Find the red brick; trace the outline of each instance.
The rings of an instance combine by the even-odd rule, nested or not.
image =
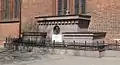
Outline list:
[[[87,2],[86,1],[86,6],[87,14],[90,14],[92,16],[90,26],[89,24],[89,29],[90,31],[107,32],[106,39],[105,37],[106,42],[113,41],[114,38],[120,38],[120,31],[119,27],[120,29],[119,23],[120,25],[120,13],[119,15],[120,11],[120,0],[86,0]],[[57,15],[57,0],[56,1],[55,3],[55,0],[23,0],[22,5],[22,24],[24,24],[24,22],[30,22],[32,18],[33,20],[35,16],[43,16],[47,15],[45,16]],[[12,35],[14,32],[15,35],[18,31],[18,26],[16,24],[11,25],[11,24],[6,26],[6,24],[0,24],[0,31],[3,31],[1,32],[0,33],[0,35],[4,35],[7,36],[10,34],[8,33],[9,31]],[[74,14],[74,0],[69,0],[70,5],[70,9],[69,7],[71,13],[69,14]],[[11,33],[11,30],[5,30],[8,29],[13,29],[12,31],[13,33]]]

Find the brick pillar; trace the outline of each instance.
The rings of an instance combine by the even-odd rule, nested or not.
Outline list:
[[[14,13],[13,15],[14,11],[14,0],[10,0],[10,5],[9,3],[10,9],[10,18],[13,18]]]
[[[57,0],[52,0],[52,15],[56,15],[57,13],[56,14],[57,10],[56,11],[57,7],[56,9]]]
[[[74,0],[70,0],[69,3],[70,1],[70,14],[74,14]]]
[[[0,1],[0,21],[1,19],[1,10],[2,12],[1,5],[1,0]]]

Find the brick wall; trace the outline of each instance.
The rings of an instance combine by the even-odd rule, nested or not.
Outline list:
[[[32,19],[30,18],[34,18],[36,16],[47,16],[52,15],[53,7],[52,9],[53,4],[52,6],[52,0],[23,0],[22,3],[22,22],[28,22]]]
[[[1,34],[0,39],[4,39],[6,37],[10,36],[17,37],[19,32],[19,28],[17,27],[19,27],[19,23],[7,23],[9,24],[5,23],[7,24],[2,23],[4,24],[0,24],[0,36]]]
[[[53,13],[55,9],[54,10],[52,6],[55,6],[51,3],[55,1],[54,0],[50,1],[52,0],[22,0],[22,22],[24,25],[24,22],[29,22],[33,19],[34,19],[35,16],[43,16],[47,15],[47,16],[51,15],[55,14]],[[18,36],[19,32],[19,23],[0,23],[0,40],[5,40],[5,37],[11,36],[15,37],[13,36]],[[11,20],[10,22],[14,21],[15,20]],[[10,0],[11,3],[13,0]],[[2,21],[0,20],[0,22],[4,22]],[[13,5],[10,6],[13,7]],[[12,13],[14,12],[9,12]],[[1,2],[2,0],[0,0]],[[1,3],[0,1],[0,5]],[[13,13],[12,15],[14,15]],[[7,22],[6,20],[5,22]]]
[[[106,42],[110,42],[114,40],[112,39],[118,38],[116,39],[120,38],[120,33],[119,35],[120,31],[120,28],[119,30],[120,26],[119,27],[120,23],[120,17],[119,19],[120,15],[119,12],[120,14],[120,4],[119,6],[120,0],[97,0],[96,6],[93,8],[91,8],[92,13],[90,14],[92,15],[91,22],[89,28],[90,31],[101,31],[99,32],[103,31],[101,32],[107,32],[106,39],[105,37]],[[94,2],[96,0],[90,0]],[[91,3],[94,7],[95,3],[94,5]]]
[[[0,3],[0,15],[2,10],[1,9],[1,0]],[[0,21],[1,19],[1,14],[0,16]]]
[[[120,26],[119,28],[120,21],[119,23],[120,19],[120,13],[119,15],[120,11],[120,0],[85,0],[87,1],[86,4],[87,8],[86,9],[88,14],[90,14],[92,16],[90,25],[89,26],[89,30],[91,31],[106,32],[107,32],[107,36],[106,36],[105,40],[109,41],[108,42],[114,39],[115,38],[120,38],[120,34],[119,36],[120,30],[119,31]],[[55,3],[55,0],[23,0],[22,3],[22,24],[24,24],[24,22],[29,22],[33,19],[34,19],[35,16],[43,16],[48,15],[46,16],[52,15],[56,15],[57,13],[57,0],[56,1]],[[3,36],[3,33],[6,34],[6,36],[8,32],[12,30],[7,31],[5,31],[7,33],[4,33],[4,29],[5,30],[8,29],[12,29],[14,26],[16,29],[13,30],[15,33],[15,35],[18,30],[18,28],[17,30],[18,26],[16,24],[14,25],[15,24],[11,25],[10,23],[10,27],[8,24],[8,27],[6,26],[7,24],[0,24],[0,29],[1,32],[2,31],[2,33],[0,32],[1,35],[2,34]],[[73,0],[69,0],[70,6],[71,6],[70,11],[72,12],[71,14],[75,13],[74,12],[74,8],[73,7],[74,3]],[[13,27],[11,27],[12,25]]]
[[[5,41],[6,37],[8,37],[8,36],[12,36],[12,37],[18,37],[18,34],[19,34],[19,23],[2,23],[2,22],[14,22],[15,20],[13,20],[12,19],[8,21],[6,20],[6,21],[4,21],[0,19],[0,45],[1,45],[1,42],[3,44],[4,41]],[[0,0],[0,15],[4,13],[2,13],[4,11],[2,10],[2,5],[3,5],[3,3],[1,3],[2,1],[4,1],[4,0]],[[13,0],[11,0],[9,1],[11,4],[9,4],[10,8],[14,9],[12,7],[13,7],[13,3],[12,2]],[[13,12],[12,11],[10,11],[11,15],[10,16],[12,16],[13,15]],[[1,19],[2,16],[0,16]],[[18,21],[18,18],[17,21]],[[2,12],[1,12],[2,11]]]
[[[0,45],[4,44],[2,43],[5,42],[6,37],[10,37],[8,36],[13,37],[18,37],[19,33],[19,23],[0,23]]]

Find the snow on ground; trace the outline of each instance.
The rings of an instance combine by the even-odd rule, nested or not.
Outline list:
[[[8,64],[3,64],[6,65],[120,65],[120,58],[110,57],[97,58],[89,57],[83,57],[77,56],[63,55],[45,55],[44,57],[43,55],[41,59],[38,59],[30,61],[24,61],[20,63]]]

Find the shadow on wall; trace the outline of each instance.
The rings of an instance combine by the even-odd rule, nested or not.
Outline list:
[[[39,26],[36,20],[35,19],[31,18],[31,20],[26,21],[28,22],[23,22],[22,24],[22,28],[21,32],[35,32],[39,31]]]

